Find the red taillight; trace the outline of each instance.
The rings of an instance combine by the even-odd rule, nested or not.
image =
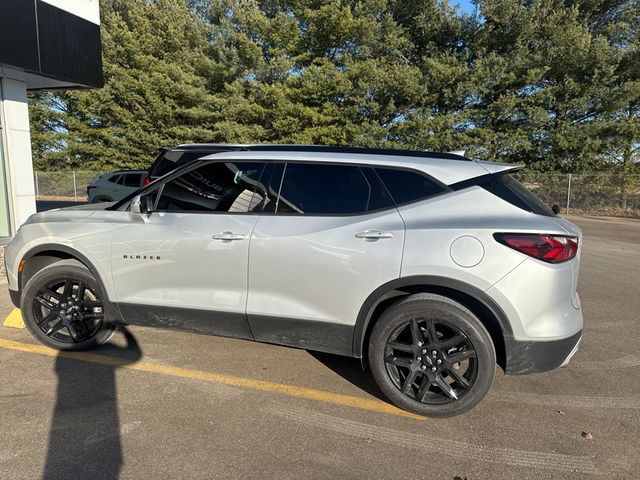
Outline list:
[[[147,176],[143,180],[143,186],[145,186],[149,184],[150,182],[151,184],[151,178]]]
[[[574,258],[578,250],[578,238],[571,236],[544,234],[510,233],[497,233],[493,235],[497,241],[509,247],[543,261],[551,263],[560,263]]]

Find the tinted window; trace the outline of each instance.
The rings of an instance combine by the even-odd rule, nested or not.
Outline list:
[[[524,210],[541,215],[552,216],[556,214],[540,199],[509,174],[504,174],[487,183],[482,185],[485,189],[504,200]]]
[[[117,183],[121,184],[122,175],[120,174],[116,174],[118,175],[114,175],[109,178],[108,179],[109,182],[119,184]]]
[[[422,199],[445,191],[445,189],[428,178],[421,173],[404,170],[385,168],[378,168],[376,171],[384,183],[396,204],[402,204]]]
[[[139,187],[141,183],[141,175],[139,174],[126,174],[124,180],[124,185],[130,187]]]
[[[154,177],[158,177],[162,176],[178,167],[210,154],[206,152],[190,151],[188,152],[176,150],[170,150],[163,153],[161,157],[157,160],[151,170],[151,175]]]
[[[216,162],[203,165],[176,178],[164,185],[157,203],[156,209],[162,211],[213,212],[245,213],[258,211],[262,207],[264,189],[259,189],[256,193],[256,187],[260,179],[264,164],[260,163],[228,163]]]
[[[179,167],[187,164],[193,161],[212,154],[228,151],[235,151],[240,149],[238,148],[226,148],[222,149],[211,148],[204,150],[191,150],[187,151],[179,150],[168,150],[162,153],[157,157],[149,171],[152,177],[160,177]]]
[[[362,168],[354,166],[337,165],[295,164],[287,163],[277,204],[277,213],[288,213],[326,215],[335,214],[352,214],[361,213],[393,205],[386,192],[374,175],[365,175]]]
[[[271,163],[266,166],[260,183],[258,189],[258,193],[264,198],[263,203],[263,212],[275,212],[277,203],[278,192],[280,187],[284,170],[284,163]]]

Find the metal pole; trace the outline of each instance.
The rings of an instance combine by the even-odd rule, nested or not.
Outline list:
[[[38,175],[37,171],[34,172],[35,176],[35,188],[36,198],[40,197],[39,196],[39,190],[38,179]]]
[[[76,173],[77,172],[73,171],[73,180],[74,194],[74,198],[77,202],[77,194],[76,177]]]
[[[572,178],[572,174],[570,172],[568,179],[567,199],[566,200],[566,213],[568,216],[569,212],[570,204],[571,182]]]

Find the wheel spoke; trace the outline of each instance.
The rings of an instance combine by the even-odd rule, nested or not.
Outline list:
[[[68,279],[66,279],[64,285],[62,296],[64,299],[68,299],[71,293],[72,287],[72,281]]]
[[[427,395],[432,384],[432,382],[427,376],[423,376],[422,382],[416,395],[416,399],[421,402],[425,402],[424,401]]]
[[[452,367],[452,368],[447,369],[447,371],[456,381],[461,387],[465,390],[469,389],[471,386],[470,382],[460,373],[460,371]]]
[[[444,379],[441,375],[437,375],[436,380],[435,382],[440,389],[449,397],[455,400],[459,399],[455,391]]]
[[[61,330],[65,326],[62,319],[58,319],[58,321],[53,325],[49,326],[49,327],[44,333],[49,336]]]
[[[56,306],[57,305],[51,302],[51,301],[44,298],[45,297],[41,295],[37,295],[34,297],[36,301],[46,308],[53,311]]]
[[[73,341],[76,342],[78,341],[78,333],[76,328],[74,324],[73,326],[73,323],[69,323],[67,326],[67,329],[72,338]]]
[[[402,385],[402,392],[406,395],[412,392],[412,386],[416,379],[418,373],[417,371],[411,370],[407,376],[405,380]]]
[[[451,363],[458,363],[471,358],[475,358],[475,350],[471,349],[455,352],[447,356],[447,360]]]
[[[91,308],[100,307],[102,306],[102,302],[98,301],[92,301],[88,300],[90,301],[82,301],[82,306],[86,308]]]
[[[48,288],[45,288],[41,291],[45,294],[59,301],[62,299],[61,295],[58,293]]]
[[[51,312],[50,313],[41,319],[36,321],[37,325],[40,326],[45,325],[49,323],[57,317],[56,313]]]
[[[403,344],[401,343],[389,341],[390,342],[387,342],[386,346],[394,350],[398,350],[403,352],[412,353],[413,349],[412,345]]]
[[[385,362],[397,366],[401,367],[410,368],[411,366],[411,359],[407,358],[397,357],[390,355],[385,358]]]
[[[435,321],[432,319],[428,319],[426,322],[427,331],[428,335],[430,341],[434,346],[438,344],[438,339],[435,327]]]
[[[84,292],[85,288],[84,283],[83,281],[80,281],[77,288],[76,294],[76,298],[81,301],[83,300]]]
[[[448,339],[444,340],[441,341],[439,345],[441,349],[446,350],[450,348],[454,347],[464,342],[465,342],[466,338],[462,335],[454,335],[454,336]]]
[[[413,344],[420,344],[420,345],[424,343],[424,339],[418,323],[416,319],[412,319],[410,322],[411,331],[413,342]]]

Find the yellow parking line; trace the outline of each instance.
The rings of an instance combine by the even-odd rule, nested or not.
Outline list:
[[[407,412],[387,403],[378,400],[368,399],[325,391],[229,375],[144,362],[129,363],[129,360],[111,356],[82,352],[70,352],[54,350],[44,346],[19,342],[0,338],[0,348],[55,357],[56,356],[131,370],[161,374],[171,376],[218,383],[233,386],[276,393],[288,396],[302,398],[382,413],[394,414],[417,419],[424,420],[424,417]]]
[[[19,309],[15,308],[6,318],[3,323],[4,327],[17,328],[21,329],[26,328]]]

